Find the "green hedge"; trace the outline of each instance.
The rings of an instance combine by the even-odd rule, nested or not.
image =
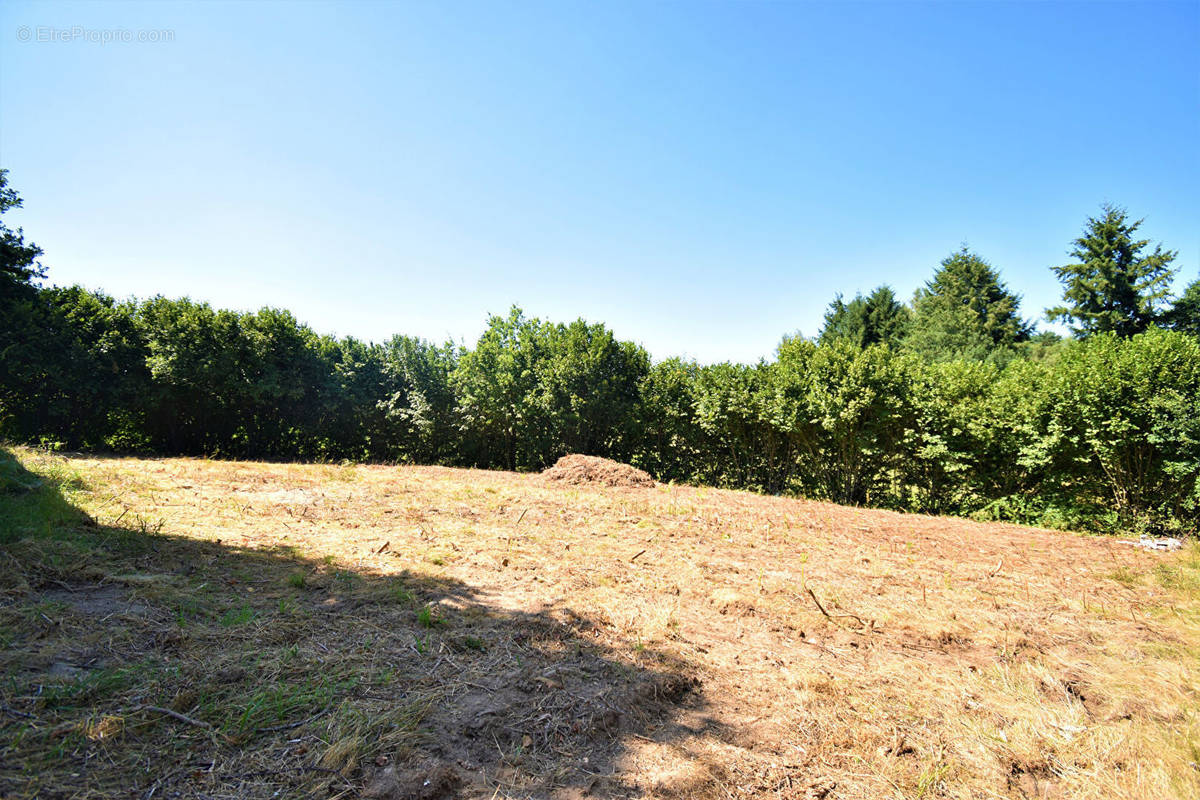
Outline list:
[[[1006,361],[928,361],[910,352],[837,340],[821,345],[802,338],[784,339],[773,362],[703,366],[676,358],[653,365],[642,347],[617,340],[606,327],[581,321],[564,325],[526,318],[519,310],[494,318],[471,349],[398,336],[382,344],[319,336],[283,310],[234,313],[184,299],[122,302],[77,288],[40,290],[20,307],[21,335],[0,357],[0,433],[9,439],[78,449],[276,459],[341,459],[450,464],[524,470],[540,469],[570,451],[628,460],[662,479],[803,495],[846,503],[1080,528],[1197,534],[1200,530],[1200,341],[1186,334],[1155,329],[1127,340],[1104,334],[1030,351],[1030,356]]]

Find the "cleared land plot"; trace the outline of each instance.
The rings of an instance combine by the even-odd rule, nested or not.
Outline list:
[[[0,504],[9,543],[0,546],[0,796],[52,798],[486,797],[1143,798],[1200,796],[1200,548],[1149,554],[1104,538],[687,487],[574,486],[532,475],[420,467],[340,466],[58,457],[19,450]]]

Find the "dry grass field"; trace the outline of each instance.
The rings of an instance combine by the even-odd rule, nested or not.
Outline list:
[[[1112,539],[682,486],[571,486],[531,475],[424,467],[340,466],[66,457],[16,449],[0,505],[0,797],[7,798],[793,798],[1200,798],[1200,547],[1171,554],[1142,552]]]

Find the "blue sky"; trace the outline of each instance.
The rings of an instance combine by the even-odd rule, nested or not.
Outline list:
[[[601,321],[660,358],[681,354],[708,361],[768,358],[785,332],[816,333],[829,300],[887,283],[908,298],[947,254],[965,242],[998,267],[1031,318],[1060,298],[1051,270],[1104,201],[1146,218],[1143,233],[1179,252],[1180,286],[1200,275],[1200,3],[1024,3],[576,2],[59,4],[9,2],[0,6],[0,160],[27,206],[10,217],[43,247],[52,283],[81,283],[122,296],[186,295],[231,308],[286,307],[319,331],[379,340],[395,332],[473,343],[488,315],[520,303],[534,317]]]

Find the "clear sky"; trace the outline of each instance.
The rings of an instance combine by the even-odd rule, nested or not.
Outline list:
[[[1121,3],[483,2],[22,3],[0,4],[0,161],[27,206],[10,217],[45,249],[51,282],[100,288],[118,296],[185,295],[230,308],[286,307],[319,331],[380,340],[395,332],[473,343],[488,315],[518,302],[533,317],[600,321],[661,357],[751,361],[770,356],[783,333],[816,334],[828,301],[888,282],[905,299],[963,242],[997,266],[1032,318],[1057,301],[1061,290],[1050,271],[1103,201],[1126,206],[1150,238],[1179,251],[1180,287],[1200,274],[1200,3]]]

